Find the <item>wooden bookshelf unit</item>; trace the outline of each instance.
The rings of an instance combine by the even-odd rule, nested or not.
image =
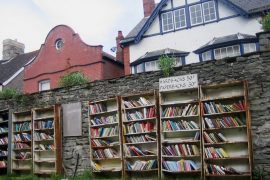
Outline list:
[[[60,174],[62,166],[61,149],[62,144],[61,141],[62,137],[61,132],[60,109],[61,108],[58,105],[52,106],[45,108],[37,108],[32,110],[33,116],[33,173],[39,175],[43,175]]]
[[[201,138],[200,104],[199,97],[199,88],[194,88],[192,89],[161,92],[160,92],[159,96],[160,122],[161,146],[160,144],[161,156],[161,178],[166,179],[199,179],[202,177]]]
[[[118,98],[113,98],[104,100],[92,102],[89,103],[89,108],[90,140],[90,157],[92,170],[94,177],[107,176],[111,178],[115,177],[122,178],[123,176],[122,152],[121,135],[120,130],[121,132],[119,113],[120,109]]]
[[[21,112],[14,112],[12,115],[12,146],[12,156],[11,154],[12,164],[11,171],[14,173],[24,174],[28,174],[32,173],[32,115],[30,109],[29,111]]]
[[[252,160],[250,122],[249,106],[247,100],[247,83],[242,81],[238,82],[235,82],[223,84],[204,86],[201,87],[201,117],[203,133],[203,151],[204,171],[205,179],[252,179]]]
[[[0,110],[0,175],[2,175],[7,174],[8,170],[8,147],[9,129],[9,111],[7,110]]]
[[[150,92],[144,93],[122,97],[121,101],[122,101],[121,107],[122,111],[122,127],[123,133],[124,165],[124,173],[125,179],[133,179],[140,178],[155,179],[159,177],[160,171],[160,163],[159,159],[160,155],[159,148],[159,126],[158,119],[157,96],[155,90]]]

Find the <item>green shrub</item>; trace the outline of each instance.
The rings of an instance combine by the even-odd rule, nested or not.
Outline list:
[[[89,81],[89,79],[83,74],[79,72],[75,72],[68,74],[60,78],[59,85],[59,87],[66,87],[79,85],[88,83]]]
[[[175,65],[175,58],[167,56],[168,55],[162,55],[159,59],[159,66],[162,71],[164,76],[167,77],[173,72],[173,68]]]
[[[21,94],[17,89],[11,88],[4,88],[6,89],[2,89],[4,90],[0,92],[0,99],[4,99],[5,100],[15,98],[21,95]]]
[[[270,29],[270,13],[268,12],[262,19],[260,22],[262,25],[263,30],[265,31],[269,31]]]

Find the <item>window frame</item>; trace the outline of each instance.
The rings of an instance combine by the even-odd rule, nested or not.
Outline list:
[[[209,61],[213,59],[212,56],[212,50],[207,50],[209,51],[206,51],[201,54],[202,60],[203,61]],[[207,52],[207,55],[206,56],[210,55],[209,58],[205,58],[204,56]],[[209,54],[208,55],[208,53],[209,53]]]
[[[235,45],[234,45],[222,47],[214,49],[213,48],[214,54],[214,59],[217,59],[217,60],[226,58],[231,57],[236,57],[241,55],[241,49],[239,44]],[[228,55],[228,49],[231,48],[232,48],[233,55]],[[225,49],[226,55],[227,56],[223,56],[222,54],[222,51],[224,51]],[[217,51],[219,51],[220,56],[218,59],[217,57]],[[239,51],[237,52],[235,51],[235,47],[237,47]]]
[[[244,54],[256,52],[257,50],[257,44],[255,43],[243,43],[243,46]],[[250,51],[251,48],[251,44],[254,48],[254,51]],[[248,51],[245,50],[247,50],[246,46],[248,46]]]
[[[211,1],[204,2],[202,3],[202,7],[203,19],[204,23],[212,22],[217,20],[217,14],[216,5],[214,0],[209,0]],[[204,4],[208,4],[209,6],[209,3],[213,3],[214,7],[213,5],[214,9],[215,19],[213,19],[206,21],[205,18],[204,8]],[[209,13],[209,15],[211,15],[210,11]],[[210,10],[210,8],[208,9]]]
[[[42,80],[38,82],[39,86],[39,92],[49,90],[51,89],[51,81],[48,79],[44,80]],[[49,85],[49,89],[42,89],[43,85],[45,84],[48,83]]]
[[[195,26],[201,24],[205,23],[204,22],[203,15],[202,7],[202,3],[198,3],[200,4],[196,4],[189,6],[189,10],[190,24],[191,26]],[[201,20],[203,20],[199,23],[198,24],[196,19],[196,23],[193,23],[192,20],[193,19],[191,13],[192,15],[191,8],[196,6],[199,6],[200,8],[201,14],[200,12],[201,16]],[[197,11],[193,12],[196,14]],[[196,18],[197,20],[197,17]]]
[[[169,12],[165,12],[161,14],[162,27],[162,31],[165,32],[173,31],[174,29],[174,25],[175,27],[174,22],[174,15],[173,11],[167,11]],[[172,18],[172,29],[166,30],[164,30],[164,22],[163,15],[165,14],[171,14]],[[168,24],[165,26],[170,26]]]
[[[186,9],[184,8],[181,8],[177,9],[173,11],[174,21],[174,28],[175,30],[182,29],[186,28],[187,26],[187,22]],[[184,18],[185,26],[182,26],[177,28],[176,25],[176,17],[175,13],[178,11],[180,11],[183,10],[184,12]],[[178,23],[182,24],[180,23],[182,22],[181,19],[180,20]],[[180,15],[179,17],[181,17]]]

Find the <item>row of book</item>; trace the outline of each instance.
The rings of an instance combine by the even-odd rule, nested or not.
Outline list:
[[[5,161],[0,161],[0,168],[6,168],[7,166],[7,162]]]
[[[93,171],[99,171],[97,172],[104,171],[121,171],[122,167],[117,166],[111,167],[105,167],[97,163],[92,161],[91,164],[91,168],[92,166]]]
[[[20,160],[30,159],[31,157],[31,152],[19,152],[19,153],[15,155],[15,159],[22,159]]]
[[[203,106],[204,114],[214,114],[219,113],[234,112],[241,111],[245,110],[245,106],[243,101],[238,101],[240,102],[236,102],[232,104],[224,104],[212,102],[207,103],[203,103]]]
[[[0,133],[4,133],[8,132],[8,128],[6,127],[0,127]]]
[[[198,105],[195,104],[195,105],[188,104],[188,105],[181,107],[177,106],[173,107],[169,107],[165,108],[163,112],[162,113],[162,117],[169,117],[186,116],[191,116],[198,115]]]
[[[208,147],[206,148],[205,149],[205,154],[206,158],[228,158],[229,156],[226,151],[222,148]]]
[[[138,143],[151,142],[156,141],[156,138],[147,134],[146,135],[132,136],[130,136],[126,137],[126,143]]]
[[[22,134],[18,134],[14,135],[14,142],[30,141],[31,141],[31,134],[29,133],[20,133]]]
[[[3,145],[8,144],[8,138],[6,137],[2,137],[4,138],[0,138],[0,145]]]
[[[216,133],[218,132],[211,133],[203,132],[203,137],[205,142],[208,143],[217,143],[224,142],[228,142],[228,141],[225,136],[221,133]]]
[[[55,150],[55,146],[52,144],[37,144],[36,146],[35,144],[34,150],[41,151]]]
[[[180,161],[164,161],[162,162],[163,168],[164,170],[176,172],[187,172],[199,170],[199,167],[194,161],[190,160],[185,160],[181,159]]]
[[[93,147],[97,147],[108,146],[119,145],[119,141],[116,141],[112,142],[108,140],[95,139],[91,139],[91,144]]]
[[[34,140],[36,141],[49,140],[53,140],[54,138],[54,136],[46,133],[39,133],[35,132],[34,135]]]
[[[34,123],[35,130],[36,129],[50,129],[54,128],[54,121],[53,120],[49,120],[47,121],[38,121]]]
[[[91,125],[96,125],[109,124],[118,122],[118,115],[114,115],[110,116],[107,116],[95,117],[92,119],[91,120]]]
[[[199,129],[199,125],[193,121],[183,121],[185,120],[177,121],[173,121],[169,120],[167,121],[163,121],[163,130],[166,131],[173,131],[188,130]]]
[[[146,170],[157,169],[158,167],[158,165],[157,160],[151,160],[145,161],[137,160],[139,161],[135,161],[132,165],[130,162],[127,162],[127,170],[141,171]]]
[[[126,157],[127,156],[146,156],[153,155],[157,155],[157,152],[150,150],[143,150],[135,146],[124,146],[125,150]]]
[[[128,112],[127,111],[126,116],[127,121],[138,120],[150,118],[152,118],[156,117],[156,111],[154,107],[150,108],[143,108],[142,110],[133,112],[131,113],[132,112]]]
[[[25,143],[15,143],[13,145],[15,150],[16,149],[30,149],[31,147],[29,144]]]
[[[94,150],[93,153],[93,158],[101,159],[106,158],[118,158],[119,156],[118,152],[114,149],[110,148],[106,148],[108,149],[102,149]]]
[[[6,151],[0,150],[0,157],[6,157],[8,155],[8,151]]]
[[[153,131],[155,127],[155,123],[151,122],[140,122],[128,124],[125,126],[124,125],[124,130],[125,134],[134,133],[152,132]]]
[[[16,123],[14,128],[15,132],[27,131],[31,130],[31,122],[24,122],[22,123]]]
[[[152,103],[144,97],[140,97],[138,98],[140,99],[136,100],[123,101],[124,106],[127,108],[139,107],[144,106],[152,105],[154,103]]]
[[[89,131],[91,131],[91,136],[94,137],[103,137],[114,136],[118,135],[119,129],[116,125],[115,127],[101,128],[93,128]]]
[[[164,146],[162,148],[163,155],[168,156],[191,156],[198,155],[200,154],[199,147],[198,149],[197,145],[185,144],[176,144],[172,145]]]
[[[236,117],[229,116],[228,117],[216,118],[217,119],[204,118],[204,123],[205,121],[206,128],[210,129],[217,128],[222,128],[237,127],[242,126],[245,124],[239,119],[241,118],[234,116]]]
[[[220,165],[208,164],[206,169],[206,173],[208,174],[217,175],[237,175],[242,174],[236,170],[235,169],[231,167],[227,167],[221,166]]]
[[[102,103],[98,103],[94,104],[90,104],[89,108],[90,106],[90,114],[94,114],[98,113],[105,112],[107,111],[107,107],[106,104]]]

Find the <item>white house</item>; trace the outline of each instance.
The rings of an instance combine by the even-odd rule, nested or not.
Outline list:
[[[152,0],[143,0],[144,6],[144,17],[121,42],[124,49],[125,74],[145,72],[159,69],[157,59],[163,54],[167,54],[174,57],[178,60],[176,65],[186,64],[209,60],[218,59],[235,56],[239,56],[243,54],[250,53],[258,50],[258,40],[255,34],[261,30],[261,25],[259,22],[261,15],[270,9],[270,0],[162,0],[157,4]]]

